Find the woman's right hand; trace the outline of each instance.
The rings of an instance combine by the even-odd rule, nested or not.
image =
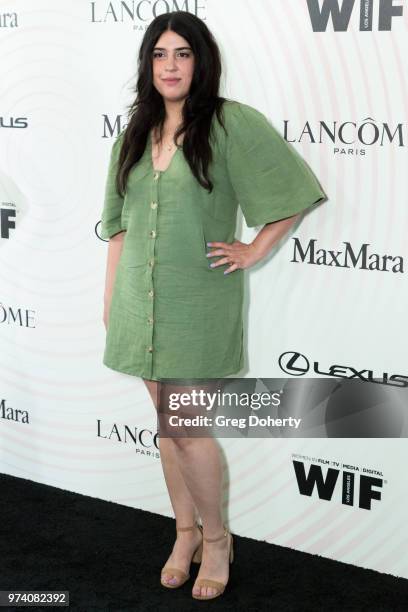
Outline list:
[[[110,308],[117,269],[121,256],[125,235],[126,237],[126,231],[121,231],[109,239],[107,259],[104,294],[104,305],[103,322],[107,331],[108,325]]]
[[[110,296],[104,298],[104,307],[103,318],[103,322],[105,326],[105,330],[107,331],[108,324],[109,318],[109,314],[111,301],[111,297]]]

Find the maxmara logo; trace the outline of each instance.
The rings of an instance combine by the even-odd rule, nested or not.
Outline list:
[[[90,2],[91,10],[91,22],[96,23],[126,23],[149,22],[161,14],[179,10],[191,12],[205,21],[206,0],[135,0],[121,1],[117,0],[109,2],[104,0]]]
[[[400,123],[390,125],[386,122],[379,122],[369,116],[359,121],[321,121],[313,125],[308,121],[298,129],[290,129],[289,120],[284,120],[284,136],[287,141],[293,143],[307,141],[307,143],[334,144],[333,153],[344,155],[365,155],[367,147],[384,147],[388,146],[405,147],[406,124]]]
[[[0,403],[0,418],[11,421],[21,423],[29,423],[29,413],[25,410],[16,409],[10,406],[6,406],[6,400],[3,398]]]
[[[357,506],[362,509],[372,510],[372,500],[381,500],[381,489],[386,481],[381,478],[366,474],[358,474],[359,468],[351,466],[328,467],[326,474],[324,476],[322,466],[312,463],[309,467],[308,473],[306,473],[305,464],[301,461],[293,460],[294,469],[300,495],[312,497],[315,489],[318,497],[323,500],[331,501],[337,489],[340,495],[341,503],[350,506]],[[340,473],[343,477],[339,480]]]
[[[331,22],[334,31],[339,32],[344,32],[348,30],[350,26],[356,24],[360,31],[391,31],[394,23],[394,19],[403,16],[403,7],[400,0],[306,0],[308,8],[313,31],[318,32],[327,32],[329,22]]]
[[[111,120],[107,114],[103,114],[103,128],[102,133],[103,131],[102,138],[110,138],[118,136],[122,130],[126,127],[127,124],[122,124],[122,115],[117,115]]]
[[[0,28],[9,28],[18,27],[18,24],[17,13],[13,12],[11,13],[0,13]]]
[[[317,239],[310,239],[306,247],[303,247],[298,238],[293,238],[294,242],[293,258],[290,261],[294,263],[306,263],[312,265],[319,265],[342,268],[351,268],[369,271],[374,271],[400,273],[404,273],[404,264],[403,257],[376,253],[370,249],[370,243],[363,243],[358,249],[354,249],[348,241],[342,241],[345,246],[342,250],[331,250],[317,247]]]
[[[378,376],[373,370],[367,369],[358,369],[348,365],[335,364],[329,365],[322,365],[317,361],[310,362],[306,356],[297,351],[286,351],[279,356],[278,363],[282,371],[291,376],[301,376],[312,372],[323,376],[339,378],[348,380],[356,378],[365,382],[402,387],[408,387],[408,376],[399,374],[391,374],[384,372]]]

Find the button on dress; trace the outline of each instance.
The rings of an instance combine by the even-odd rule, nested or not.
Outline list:
[[[235,238],[237,211],[239,206],[249,227],[259,226],[294,215],[327,197],[315,176],[296,150],[290,146],[261,112],[249,105],[229,99],[223,106],[225,131],[214,116],[212,125],[211,142],[213,157],[209,170],[214,187],[211,194],[195,180],[181,147],[174,153],[167,170],[154,171],[152,160],[152,144],[150,135],[143,155],[130,172],[124,198],[118,195],[115,188],[115,176],[123,132],[117,137],[112,146],[106,182],[100,237],[108,239],[122,230],[126,230],[113,286],[103,362],[110,369],[153,380],[165,378],[219,378],[238,373],[244,367],[243,332],[243,312],[244,270],[240,269],[224,275],[228,265],[210,268],[209,264],[222,256],[206,258],[206,253],[214,249],[205,243],[215,241],[232,242]]]

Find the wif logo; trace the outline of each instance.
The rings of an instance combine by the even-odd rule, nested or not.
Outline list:
[[[13,209],[0,207],[0,235],[2,239],[10,239],[10,230],[15,228],[16,211]]]
[[[323,32],[327,31],[329,19],[332,23],[335,32],[343,32],[348,30],[352,18],[357,12],[359,23],[359,31],[372,31],[377,28],[380,31],[391,31],[394,17],[402,17],[403,13],[403,6],[394,0],[307,0],[307,4],[312,25],[313,32]]]
[[[381,500],[381,491],[375,490],[383,486],[384,480],[365,474],[357,475],[354,471],[342,470],[342,478],[339,482],[340,469],[329,467],[324,478],[321,465],[311,464],[307,475],[306,472],[304,462],[293,460],[294,469],[300,494],[311,497],[315,488],[320,499],[330,501],[336,488],[340,490],[341,496],[341,503],[345,505],[353,506],[357,504],[359,508],[371,510],[371,504],[372,500]],[[358,487],[358,493],[355,492]]]

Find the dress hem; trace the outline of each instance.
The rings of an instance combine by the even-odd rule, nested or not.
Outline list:
[[[185,374],[177,376],[162,376],[161,378],[149,377],[135,371],[110,365],[104,361],[103,364],[110,369],[133,376],[143,378],[147,380],[151,380],[159,382],[163,379],[186,378],[202,379],[223,378],[237,373],[242,370],[244,366],[242,365],[238,368],[234,368],[226,373],[209,375],[201,376],[193,375],[185,375]]]

